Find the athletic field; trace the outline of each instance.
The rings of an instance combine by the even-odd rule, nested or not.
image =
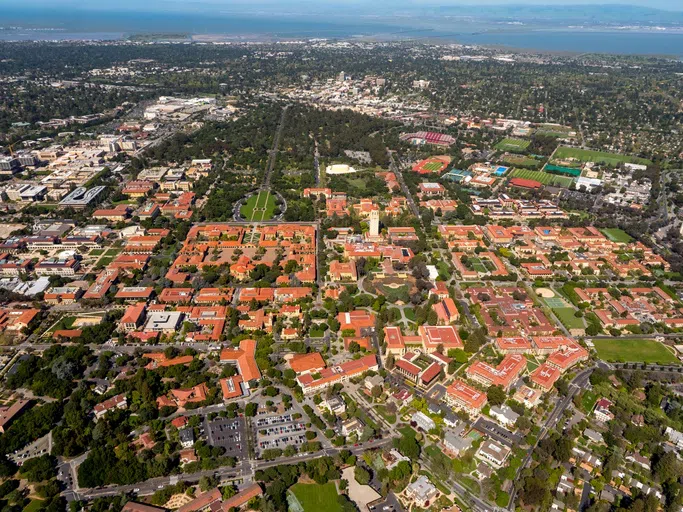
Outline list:
[[[328,512],[341,512],[342,509],[337,500],[337,491],[334,483],[330,482],[323,485],[315,484],[306,484],[298,483],[291,487],[289,491],[293,494],[296,499],[294,508],[306,512],[317,512],[321,511]]]
[[[513,138],[505,138],[499,142],[495,145],[495,149],[502,151],[523,152],[527,149],[531,142],[528,140]]]
[[[501,160],[505,163],[509,165],[516,166],[538,168],[542,162],[536,159],[522,155],[511,154],[509,153],[504,155]]]
[[[543,135],[555,137],[568,137],[570,133],[571,133],[575,130],[570,127],[553,124],[542,124],[536,129],[535,133],[539,135]]]
[[[438,156],[428,158],[417,163],[413,167],[413,171],[423,174],[435,173],[439,173],[445,170],[451,161],[451,156]]]
[[[272,219],[275,208],[275,197],[268,191],[261,191],[249,197],[246,203],[242,206],[241,211],[243,217],[250,222],[258,222]]]
[[[654,340],[642,339],[627,339],[615,338],[613,339],[594,339],[593,341],[599,357],[604,360],[614,362],[633,362],[652,363],[679,364],[680,362],[670,349],[661,343]]]
[[[556,175],[539,171],[524,169],[514,169],[509,176],[511,178],[521,178],[534,180],[546,185],[568,188],[573,184],[574,179],[569,177]]]
[[[581,162],[592,162],[601,163],[612,166],[625,162],[641,164],[651,164],[652,162],[646,159],[624,155],[578,148],[562,146],[558,147],[553,157],[555,159],[560,159],[573,158]]]

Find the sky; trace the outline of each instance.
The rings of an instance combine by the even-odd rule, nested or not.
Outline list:
[[[249,9],[268,8],[281,10],[314,7],[319,8],[348,7],[385,9],[390,13],[391,9],[411,7],[430,6],[463,5],[583,5],[614,4],[635,5],[674,11],[683,11],[683,0],[597,0],[526,0],[376,0],[210,0],[118,0],[112,3],[101,0],[23,0],[20,5],[28,7],[71,7],[81,9],[106,10],[121,10],[125,9],[146,11],[165,10],[184,10],[221,8],[222,9]],[[0,6],[17,7],[17,0],[0,0]]]

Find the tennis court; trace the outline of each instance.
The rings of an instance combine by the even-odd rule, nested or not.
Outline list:
[[[464,180],[464,179],[472,176],[472,173],[468,171],[456,169],[453,169],[442,177],[458,183]]]
[[[543,299],[547,306],[552,309],[555,308],[563,308],[568,306],[568,304],[561,298],[557,297],[553,297],[551,298],[545,298]]]

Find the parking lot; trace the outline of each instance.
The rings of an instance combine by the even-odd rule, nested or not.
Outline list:
[[[283,449],[291,445],[297,446],[306,442],[305,434],[306,428],[306,424],[300,420],[294,420],[292,414],[280,415],[261,417],[254,420],[254,425],[257,436],[257,448],[259,453],[266,449],[277,448]]]
[[[225,448],[225,456],[232,456],[241,459],[246,458],[247,454],[247,445],[244,421],[242,418],[235,418],[231,419],[225,418],[218,418],[211,421],[205,418],[204,427],[204,431],[208,444],[212,446],[219,446]]]
[[[48,434],[12,454],[9,455],[9,458],[18,465],[22,465],[25,460],[43,455],[51,452],[51,443],[50,434]]]
[[[294,421],[291,414],[286,414],[274,416],[264,417],[256,419],[255,424],[256,428],[261,429],[261,428],[286,423]]]
[[[515,434],[494,422],[482,417],[479,417],[473,426],[478,431],[505,445],[512,447],[521,443],[522,439],[518,434]]]

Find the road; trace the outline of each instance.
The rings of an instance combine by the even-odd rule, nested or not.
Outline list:
[[[526,456],[517,471],[513,481],[517,481],[522,471],[528,466],[531,461],[533,453],[537,446],[556,425],[564,412],[571,404],[576,393],[583,389],[588,385],[589,379],[595,367],[591,367],[581,371],[577,374],[569,385],[569,390],[568,394],[557,402],[553,410],[542,427],[536,442],[528,451]],[[514,487],[511,492],[508,509],[513,511],[516,493]]]
[[[412,196],[412,195],[403,178],[400,166],[396,164],[394,153],[387,148],[387,153],[390,159],[390,171],[394,173],[411,210],[413,214],[419,221],[421,225],[423,225],[419,210]]]
[[[277,158],[282,132],[284,128],[286,115],[289,105],[283,106],[283,108],[273,144],[273,147],[270,153],[262,188],[262,189],[270,189],[270,182],[272,174]]]
[[[314,165],[315,181],[316,187],[319,187],[321,182],[321,177],[319,159],[320,155],[319,154],[318,143],[316,139],[314,139],[314,148],[315,146],[314,155]]]
[[[214,476],[222,480],[253,480],[256,471],[280,465],[293,464],[318,458],[322,456],[334,456],[345,448],[327,448],[318,452],[306,454],[300,454],[292,457],[282,458],[271,461],[249,460],[238,463],[235,467],[224,467],[213,470],[208,470],[185,474],[173,475],[166,477],[160,477],[129,485],[115,486],[109,486],[104,488],[75,491],[64,491],[62,495],[75,494],[78,499],[87,499],[91,500],[100,497],[131,493],[139,495],[149,495],[166,486],[175,484],[180,481],[191,482],[197,482],[202,476]],[[393,438],[386,438],[381,440],[347,448],[355,455],[360,455],[367,450],[386,446],[392,442]]]
[[[443,481],[459,498],[472,507],[473,510],[477,512],[490,512],[499,509],[494,505],[492,505],[474,494],[468,489],[458,482],[452,479]],[[420,463],[425,466],[431,469],[429,461],[421,457],[420,458]]]

